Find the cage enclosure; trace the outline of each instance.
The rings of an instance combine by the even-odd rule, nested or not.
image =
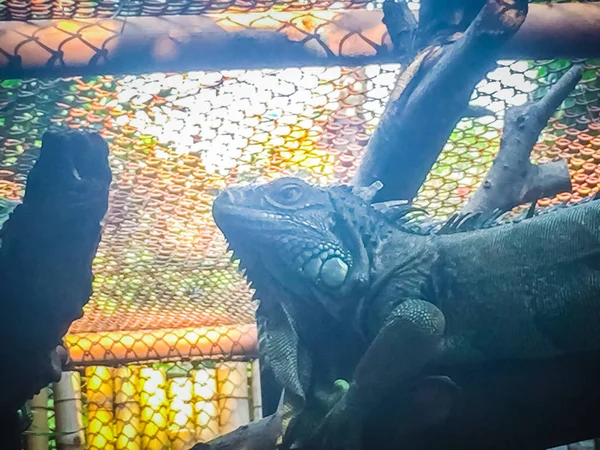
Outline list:
[[[364,0],[215,1],[207,0],[0,0],[0,74],[0,198],[16,202],[23,197],[25,179],[36,159],[42,134],[52,125],[98,131],[109,144],[113,181],[101,244],[94,262],[94,292],[83,317],[72,325],[65,341],[73,363],[70,371],[32,400],[33,424],[26,434],[29,449],[187,449],[263,416],[252,293],[226,249],[225,240],[212,221],[211,206],[217,192],[230,184],[271,180],[291,174],[316,184],[351,183],[367,144],[379,122],[401,68],[382,20],[381,4]],[[566,159],[574,191],[538,200],[539,207],[580,200],[600,191],[600,59],[531,59],[546,56],[523,48],[507,48],[505,58],[476,86],[470,105],[487,109],[488,114],[460,120],[414,201],[437,218],[449,218],[477,190],[498,151],[506,108],[540,98],[576,62],[584,64],[584,76],[543,130],[530,158],[536,163]],[[418,13],[418,2],[408,6]]]

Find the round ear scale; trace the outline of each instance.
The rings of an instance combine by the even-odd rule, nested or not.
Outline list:
[[[352,187],[352,193],[358,197],[362,199],[367,203],[371,204],[373,200],[378,192],[383,188],[383,183],[378,180],[367,187],[357,186]]]

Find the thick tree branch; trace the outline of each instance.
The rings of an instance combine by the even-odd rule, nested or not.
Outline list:
[[[402,62],[391,50],[385,27],[380,25],[382,16],[379,10],[370,11],[353,9],[336,12],[334,20],[326,26],[315,27],[312,19],[305,23],[294,18],[295,27],[281,27],[280,21],[251,20],[246,26],[233,29],[225,25],[228,14],[169,16],[169,19],[145,16],[115,18],[33,20],[28,22],[4,21],[0,33],[0,70],[4,78],[53,77],[186,71],[193,70],[211,70],[343,65],[354,66]],[[569,2],[548,6],[544,4],[530,4],[527,19],[519,31],[500,52],[501,59],[597,58],[600,53],[600,2]],[[347,40],[350,35],[368,36],[371,41],[381,43],[376,50],[365,50],[365,45]],[[64,62],[53,66],[48,59],[54,51],[64,55]],[[64,26],[81,39],[65,42]],[[90,54],[84,42],[93,42],[102,52]],[[304,38],[298,42],[297,26],[301,27]],[[31,42],[32,36],[38,36],[37,44]],[[317,21],[321,20],[320,12],[315,12]],[[315,45],[317,41],[329,50]],[[393,42],[393,31],[388,30]]]
[[[447,419],[438,427],[425,427],[405,434],[398,425],[416,414],[414,407],[394,391],[381,405],[366,428],[368,432],[364,449],[390,450],[399,448],[415,450],[448,449],[475,450],[544,449],[592,438],[600,434],[600,424],[597,419],[600,413],[600,386],[593,375],[599,368],[599,354],[595,353],[541,360],[510,361],[445,368],[441,371],[461,387],[462,393],[457,399]],[[438,370],[432,368],[431,372],[435,374]]]
[[[422,45],[426,45],[435,42],[443,42],[457,32],[464,32],[468,26],[475,18],[487,1],[485,0],[421,0],[419,11],[419,27],[417,41]]]
[[[418,24],[412,12],[405,1],[385,0],[383,4],[383,21],[391,40],[393,53],[399,56],[399,61],[403,64],[405,64],[404,58],[413,52],[414,39],[418,28]]]
[[[378,194],[377,201],[400,199],[412,200],[421,186],[452,131],[467,109],[468,103],[475,86],[495,65],[501,48],[517,31],[525,19],[528,5],[526,0],[489,0],[462,37],[452,45],[430,47],[419,53],[407,70],[413,72],[407,77],[405,72],[401,74],[377,129],[371,139],[353,183],[357,185],[367,186],[379,179],[385,186]]]
[[[600,2],[582,2],[556,3],[549,5],[532,4],[526,21],[517,34],[502,50],[502,58],[511,59],[548,59],[565,58],[569,59],[578,58],[590,58],[600,50]]]
[[[562,160],[538,165],[530,163],[530,155],[540,133],[552,115],[580,80],[583,73],[583,67],[578,65],[571,68],[547,93],[540,101],[509,109],[506,113],[504,129],[499,152],[482,185],[463,209],[464,213],[493,211],[498,209],[507,211],[518,205],[571,190],[571,183],[566,161]]]

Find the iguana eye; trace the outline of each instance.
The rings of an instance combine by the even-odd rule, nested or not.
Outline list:
[[[303,196],[303,191],[301,187],[295,184],[287,184],[274,191],[266,194],[266,198],[268,202],[277,207],[287,207],[292,206],[298,202]]]

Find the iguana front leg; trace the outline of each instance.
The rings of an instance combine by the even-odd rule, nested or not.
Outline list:
[[[359,363],[346,393],[328,414],[316,435],[315,441],[318,448],[330,450],[357,450],[361,448],[363,420],[376,404],[392,391],[413,379],[429,361],[435,358],[440,350],[446,322],[441,311],[434,304],[420,300],[407,300],[394,309]]]

